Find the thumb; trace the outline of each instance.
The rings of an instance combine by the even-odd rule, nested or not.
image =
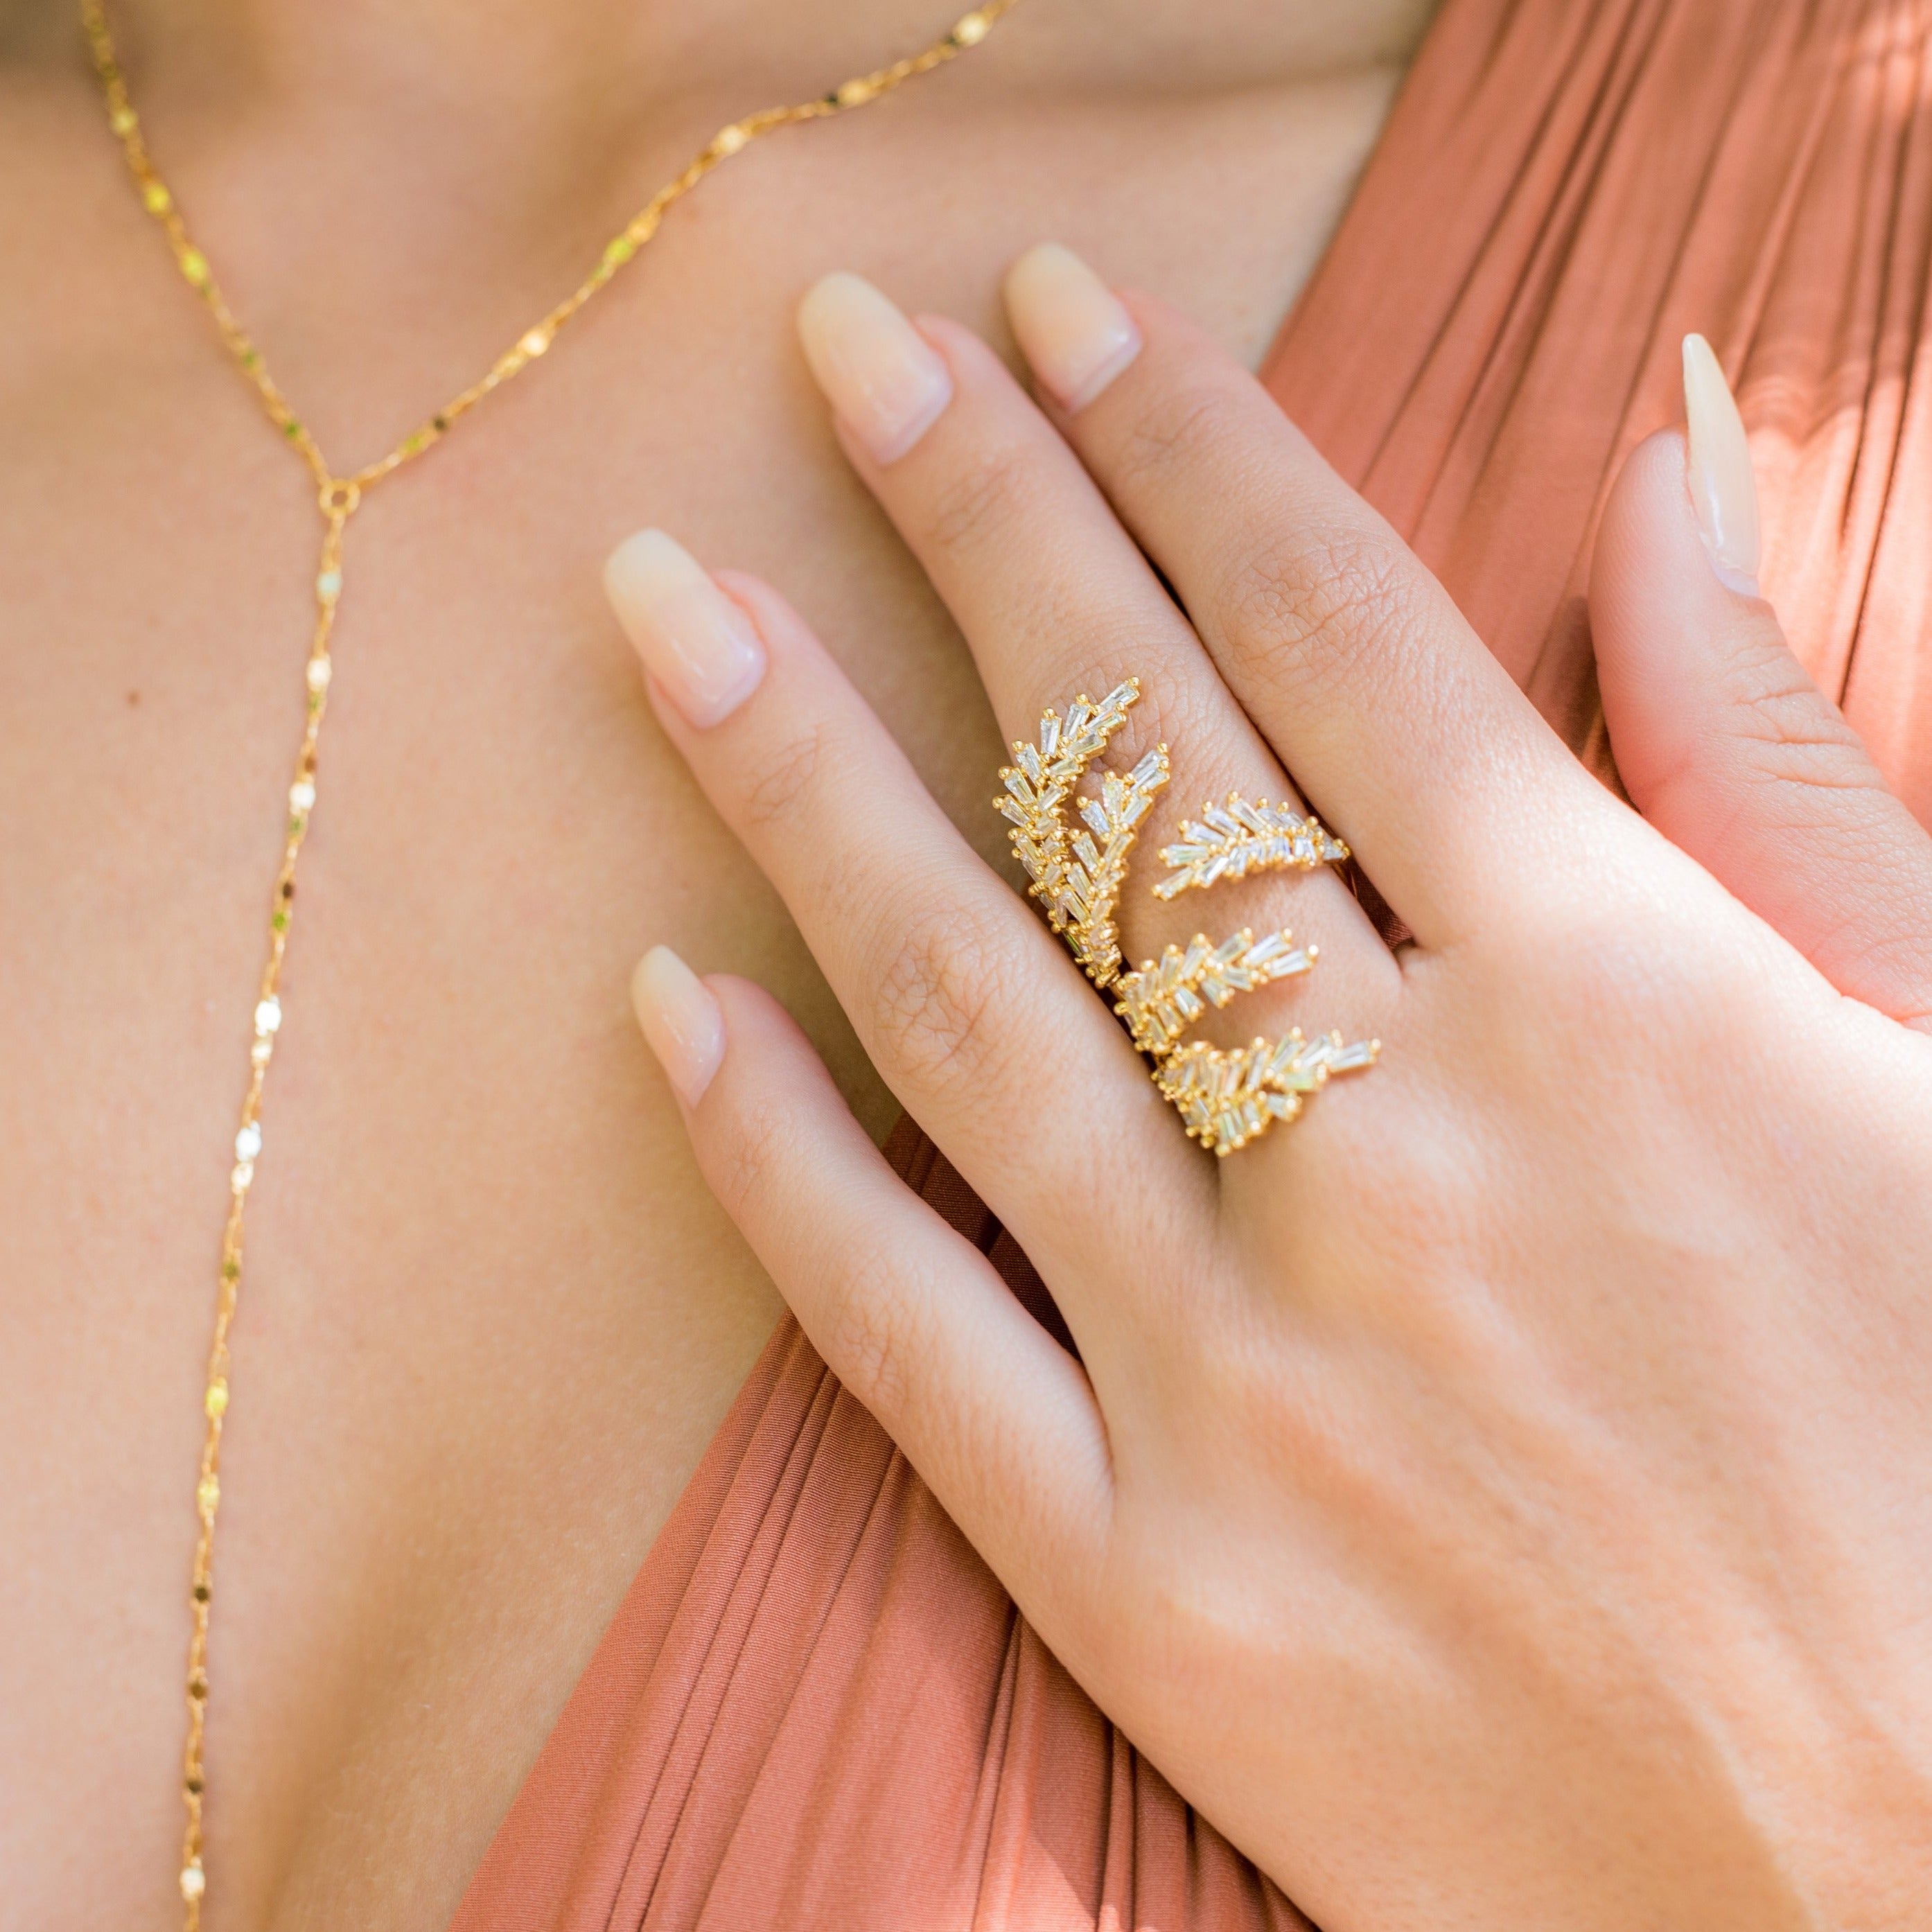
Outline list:
[[[1756,593],[1757,524],[1755,489],[1742,425],[1720,368],[1700,337],[1685,341],[1687,406],[1692,437],[1662,431],[1634,451],[1614,485],[1594,550],[1589,610],[1605,716],[1619,772],[1634,803],[1648,820],[1802,951],[1841,992],[1907,1023],[1932,1032],[1932,838],[1887,787],[1861,740],[1790,651],[1774,611]]]

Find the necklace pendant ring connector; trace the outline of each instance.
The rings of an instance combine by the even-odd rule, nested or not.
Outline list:
[[[318,494],[318,505],[322,514],[332,520],[345,519],[358,508],[362,495],[360,484],[352,480],[331,478],[321,484]]]

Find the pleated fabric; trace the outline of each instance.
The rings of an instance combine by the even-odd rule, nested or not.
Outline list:
[[[1927,274],[1932,254],[1931,0],[1445,0],[1342,228],[1264,370],[1282,406],[1413,543],[1503,661],[1577,750],[1611,778],[1582,603],[1592,537],[1610,482],[1631,446],[1680,414],[1679,339],[1693,328],[1709,337],[1741,397],[1763,498],[1766,585],[1802,658],[1847,712],[1922,820],[1932,818],[1932,404],[1925,376]],[[1062,1670],[890,1443],[788,1319],[780,1326],[647,1560],[474,1879],[455,1932],[1261,1932],[1309,1922],[1178,1796]],[[1065,1334],[1026,1258],[915,1127],[904,1122],[889,1151],[908,1183],[988,1252],[1040,1318]]]
[[[1480,634],[1575,748],[1609,772],[1583,606],[1592,536],[1622,460],[1643,436],[1682,418],[1680,341],[1692,329],[1710,339],[1740,399],[1762,500],[1765,586],[1802,659],[1863,734],[1888,778],[1922,821],[1932,821],[1932,404],[1925,315],[1932,243],[1932,79],[1927,0],[1448,0],[1334,242],[1268,359],[1269,386],[1327,456],[1410,540]]]
[[[1288,1932],[1308,1922],[1175,1794],[1071,1681],[867,1412],[843,1390],[788,1317],[775,1335],[644,1567],[471,1886],[455,1922],[459,1932],[752,1932],[752,1928],[824,1928],[829,1932],[1064,1932],[1205,1926],[1228,1932]],[[1018,1246],[915,1126],[904,1121],[886,1151],[909,1184],[992,1259],[1028,1305],[1064,1337],[1057,1314]]]

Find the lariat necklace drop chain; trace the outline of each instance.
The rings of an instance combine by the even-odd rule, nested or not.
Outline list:
[[[186,1932],[197,1932],[207,1881],[203,1857],[204,1730],[210,1684],[206,1666],[222,1436],[230,1403],[230,1340],[242,1274],[244,1212],[262,1143],[261,1107],[266,1078],[283,1018],[280,982],[294,912],[295,872],[316,802],[318,745],[332,679],[331,635],[342,590],[344,532],[367,492],[442,440],[461,416],[550,350],[560,331],[656,236],[665,212],[722,162],[777,130],[858,109],[978,44],[1018,0],[988,0],[961,16],[948,34],[917,54],[849,80],[809,103],[762,110],[724,126],[604,246],[598,262],[574,290],[523,333],[482,375],[376,460],[346,475],[338,473],[271,376],[263,358],[225,301],[206,256],[190,237],[174,196],[152,162],[99,0],[80,0],[81,20],[108,113],[142,205],[164,232],[182,275],[205,303],[230,358],[255,390],[270,420],[312,475],[322,527],[314,587],[315,614],[304,674],[304,720],[287,800],[284,849],[272,892],[267,953],[254,1008],[248,1072],[234,1145],[228,1207],[220,1242],[214,1317],[204,1388],[205,1432],[194,1498],[197,1527],[191,1580],[191,1628],[185,1684],[187,1725],[182,1774],[185,1818],[179,1879]]]

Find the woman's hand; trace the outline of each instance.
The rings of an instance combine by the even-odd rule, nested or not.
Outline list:
[[[1144,692],[1102,763],[1120,772],[1164,740],[1175,775],[1142,840],[1118,915],[1130,962],[1191,934],[1291,926],[1319,964],[1238,1001],[1198,1030],[1226,1044],[1301,1027],[1382,1040],[1381,1063],[1312,1095],[1304,1115],[1218,1162],[1187,1138],[1118,1023],[1026,901],[977,860],[800,619],[753,579],[706,575],[664,536],[633,538],[609,574],[667,731],[784,897],[884,1078],[1033,1258],[1079,1346],[1076,1363],[1028,1318],[984,1260],[896,1181],[786,1016],[756,987],[650,955],[637,982],[644,1024],[682,1099],[702,1168],[829,1363],[889,1429],[1063,1660],[1180,1789],[1332,1932],[1430,1927],[1898,1927],[1922,1922],[1932,1869],[1932,1041],[1908,1025],[1932,1010],[1932,843],[1831,739],[1824,700],[1790,686],[1772,783],[1744,750],[1775,709],[1730,703],[1727,667],[1780,650],[1762,608],[1707,567],[1674,444],[1648,446],[1613,506],[1605,555],[1606,702],[1643,819],[1588,776],[1502,673],[1426,572],[1219,350],[1156,304],[1120,304],[1064,253],[1037,250],[1014,272],[1008,304],[1054,421],[957,325],[905,320],[850,277],[814,290],[802,322],[848,452],[958,619],[1009,736],[1031,740],[1042,710],[1138,675]],[[1414,938],[1392,955],[1334,871],[1262,876],[1158,900],[1156,853],[1203,796],[1288,796],[1290,771]],[[1666,648],[1684,658],[1688,736],[1666,698]]]

